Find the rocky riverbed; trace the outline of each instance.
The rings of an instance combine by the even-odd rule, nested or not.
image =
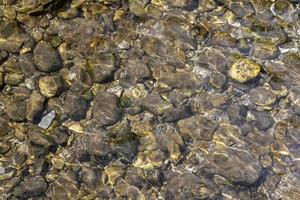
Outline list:
[[[104,199],[121,200],[194,200],[198,199],[221,200],[300,200],[300,0],[0,0],[0,200],[100,200]]]

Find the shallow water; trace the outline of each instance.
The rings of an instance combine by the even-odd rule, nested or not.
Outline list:
[[[298,0],[136,0],[72,0],[68,1],[52,0],[0,0],[0,104],[0,199],[92,199],[230,199],[245,200],[249,199],[288,200],[300,199],[300,79],[300,5]]]

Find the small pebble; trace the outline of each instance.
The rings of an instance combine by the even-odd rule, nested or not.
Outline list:
[[[43,129],[47,129],[51,124],[56,115],[55,112],[56,111],[51,111],[51,112],[47,114],[43,117],[42,118],[42,119],[38,125],[39,127]]]

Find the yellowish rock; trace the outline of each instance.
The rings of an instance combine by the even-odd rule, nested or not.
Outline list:
[[[238,58],[230,67],[230,69],[229,74],[232,79],[238,82],[243,83],[247,82],[248,81],[257,77],[261,69],[261,67],[256,63],[255,62],[245,58]]]
[[[124,17],[125,13],[123,9],[120,9],[116,10],[114,14],[113,21],[119,21]]]
[[[116,182],[119,177],[123,176],[125,172],[123,167],[119,166],[108,166],[104,171],[107,176],[107,183],[110,185],[115,185]]]
[[[64,161],[62,159],[53,157],[51,160],[51,162],[52,166],[56,169],[62,170],[64,167]]]

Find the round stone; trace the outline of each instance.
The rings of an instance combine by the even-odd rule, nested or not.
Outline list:
[[[34,51],[34,60],[36,64],[37,69],[44,72],[53,72],[61,68],[62,64],[62,62],[59,54],[56,49],[55,49],[49,44],[45,42],[42,42],[38,44]]]
[[[273,104],[276,100],[276,96],[273,92],[268,90],[263,87],[259,87],[252,89],[249,94],[250,96],[250,101],[259,106],[269,106]]]
[[[256,63],[255,62],[245,58],[241,58],[236,61],[230,66],[229,74],[232,79],[238,82],[243,83],[247,82],[248,81],[257,77],[261,69],[261,67]]]

